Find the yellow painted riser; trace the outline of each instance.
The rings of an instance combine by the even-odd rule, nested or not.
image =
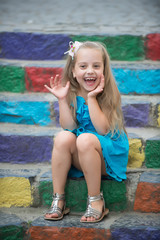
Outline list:
[[[128,163],[127,167],[132,168],[140,168],[145,159],[145,155],[141,140],[139,139],[129,139],[129,154]]]
[[[31,192],[31,188],[29,180],[23,177],[6,177],[0,179],[0,207],[10,207],[14,205],[14,206],[21,207],[21,206],[26,207],[31,205],[32,201]]]

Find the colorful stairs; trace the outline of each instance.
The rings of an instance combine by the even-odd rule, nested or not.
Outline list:
[[[160,239],[160,205],[159,201],[160,195],[160,101],[160,44],[160,33],[153,33],[141,36],[129,35],[79,35],[18,32],[0,32],[0,114],[0,225],[0,239],[43,239],[118,239]],[[58,119],[59,113],[57,99],[44,89],[44,84],[49,84],[50,77],[61,73],[65,62],[64,52],[68,49],[68,42],[72,40],[80,41],[87,40],[97,40],[105,43],[111,58],[112,69],[122,96],[122,103],[124,116],[129,137],[130,148],[127,172],[127,180],[121,183],[109,180],[102,179],[102,188],[107,206],[110,210],[110,214],[102,223],[84,225],[79,223],[80,213],[84,211],[86,207],[87,188],[83,178],[68,177],[66,188],[67,205],[71,208],[71,214],[67,216],[60,222],[49,222],[43,220],[42,210],[45,212],[52,202],[51,155],[54,137],[60,130]],[[25,213],[30,211],[30,216]]]

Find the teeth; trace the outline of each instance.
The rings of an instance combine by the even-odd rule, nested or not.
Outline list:
[[[84,80],[89,81],[95,81],[95,78],[87,78]]]

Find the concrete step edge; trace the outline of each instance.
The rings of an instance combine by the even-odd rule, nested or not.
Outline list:
[[[44,215],[48,210],[48,208],[43,207],[39,208],[35,208],[33,209],[32,207],[28,208],[20,208],[12,207],[12,209],[2,208],[0,208],[0,211],[3,215],[4,217],[4,214],[11,216],[11,215],[15,215],[19,218],[20,218],[22,222],[28,222],[32,224],[32,221],[33,223],[33,224],[38,226],[39,224],[38,225],[37,219],[42,219]],[[156,220],[160,217],[160,214],[150,213],[137,213],[132,211],[129,211],[125,212],[120,212],[122,213],[114,212],[110,213],[108,218],[102,221],[105,228],[109,229],[112,224],[121,217],[124,216],[131,215],[133,216],[146,217],[146,216]],[[81,212],[78,213],[71,212],[68,217],[69,218],[71,222],[77,218],[79,220],[83,213],[84,212],[80,213]],[[63,219],[61,223],[58,220],[57,224],[64,224]],[[44,226],[46,223],[46,227],[49,223],[48,221],[44,221]],[[50,226],[52,226],[56,224],[56,221],[53,225],[53,222],[50,222]],[[5,225],[5,223],[3,222],[1,222],[1,226]],[[88,226],[87,225],[83,225],[84,228],[88,228]],[[98,228],[98,226],[95,226],[95,224],[91,227],[95,227]],[[35,221],[35,223],[34,223],[33,221]],[[37,224],[34,224],[36,223],[37,221]],[[8,220],[8,222],[7,225],[9,222]],[[156,223],[155,221],[154,224]],[[157,224],[158,226],[158,221]]]
[[[37,92],[39,93],[31,92],[19,93],[5,92],[1,92],[0,97],[0,101],[14,101],[12,102],[19,101],[25,101],[29,102],[33,101],[38,102],[53,102],[58,101],[56,97],[53,94],[49,93]],[[160,103],[160,95],[125,95],[121,94],[122,102],[122,104],[131,104],[146,103],[155,104],[153,105]]]
[[[36,163],[30,164],[32,163],[26,164],[17,164],[5,163],[1,163],[0,166],[0,170],[2,175],[5,171],[8,171],[10,177],[11,176],[17,176],[18,178],[18,175],[22,177],[24,176],[22,175],[26,176],[25,170],[26,171],[27,169],[28,173],[30,170],[32,174],[31,175],[32,177],[35,173],[36,178],[38,175],[39,177],[43,175],[43,173],[50,171],[51,174],[51,163]],[[137,168],[132,168],[128,167],[127,169],[127,173],[131,173],[156,172],[160,172],[160,169],[158,168],[148,168],[141,166],[143,167]],[[51,180],[51,178],[49,177],[47,178]],[[1,175],[0,175],[1,178],[3,176]],[[39,180],[39,178],[36,179]],[[28,175],[29,177],[29,174]]]
[[[23,124],[5,123],[1,123],[1,127],[0,132],[1,135],[10,135],[37,136],[56,136],[62,129],[61,127],[49,126],[45,126],[29,125]],[[139,138],[144,140],[145,142],[148,138],[149,139],[160,136],[160,132],[159,128],[155,128],[151,127],[141,128],[128,127],[126,128],[128,135],[129,133],[129,138]],[[24,130],[25,128],[25,132]]]
[[[31,66],[38,67],[44,67],[60,68],[64,68],[66,61],[67,60],[45,60],[41,61],[35,60],[36,61],[29,60],[25,60],[9,59],[5,59],[1,58],[0,61],[0,66],[10,66],[29,67],[33,67]],[[160,62],[158,61],[145,60],[141,61],[131,61],[133,62],[125,61],[118,61],[112,60],[111,63],[111,67],[114,68],[120,68],[139,69],[159,69],[160,67]]]

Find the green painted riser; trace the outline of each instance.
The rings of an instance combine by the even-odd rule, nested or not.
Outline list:
[[[145,56],[144,47],[144,41],[142,37],[140,36],[132,36],[128,35],[104,37],[102,36],[86,36],[78,35],[76,36],[72,36],[70,37],[74,40],[72,41],[87,41],[87,40],[91,41],[95,41],[102,42],[107,48],[107,50],[110,56],[111,60],[128,61],[135,61],[144,60]]]
[[[126,209],[127,205],[126,193],[126,189],[125,182],[121,182],[121,183],[115,181],[109,180],[102,180],[101,189],[103,191],[104,197],[106,203],[106,207],[111,211],[122,211]],[[74,212],[81,212],[86,210],[87,190],[87,188],[86,183],[84,179],[80,179],[76,180],[68,179],[66,186],[65,192],[66,194],[66,203],[70,210]],[[39,194],[41,199],[41,205],[46,206],[50,206],[52,202],[52,197],[53,193],[52,182],[50,181],[41,181],[39,187]]]
[[[23,240],[25,235],[25,232],[22,226],[14,226],[8,225],[10,226],[0,227],[0,240]]]
[[[158,139],[156,140],[148,140],[146,141],[145,156],[146,167],[149,168],[160,168],[160,140]]]
[[[7,67],[0,67],[0,91],[18,92],[24,92],[26,88],[25,87],[25,80],[24,82],[25,76],[25,69],[21,67],[9,66]]]

